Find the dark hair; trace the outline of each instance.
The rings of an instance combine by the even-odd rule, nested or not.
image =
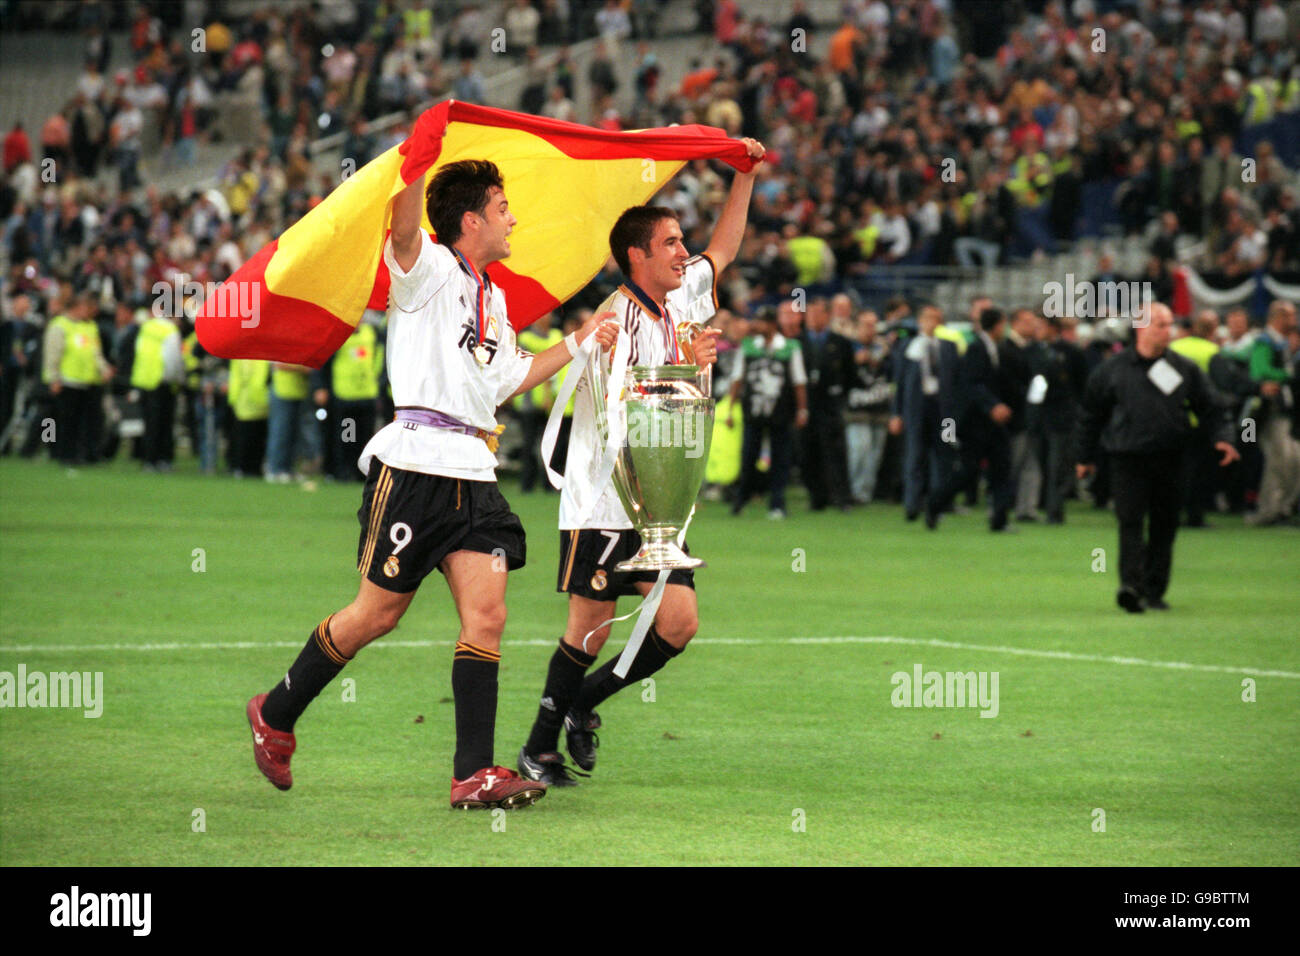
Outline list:
[[[649,254],[653,234],[657,223],[664,219],[678,220],[678,214],[673,210],[664,206],[633,206],[624,211],[617,220],[610,234],[610,246],[612,254],[619,267],[625,275],[630,275],[629,248],[636,247]]]
[[[979,318],[980,326],[983,331],[989,332],[1005,319],[1004,313],[998,308],[990,307],[981,311]]]
[[[501,174],[494,162],[482,160],[466,160],[449,164],[439,169],[426,188],[426,212],[440,243],[449,247],[461,238],[461,223],[465,212],[474,212],[481,215],[488,201],[491,187],[504,188]]]

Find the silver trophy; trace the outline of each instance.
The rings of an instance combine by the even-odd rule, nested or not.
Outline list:
[[[711,396],[711,368],[691,364],[629,367],[621,383],[610,382],[599,354],[593,357],[593,381],[597,387],[590,390],[599,434],[608,443],[610,426],[605,403],[611,387],[619,387],[619,399],[613,407],[626,425],[625,437],[614,462],[613,481],[619,497],[643,544],[635,556],[616,565],[618,571],[658,571],[668,569],[691,569],[705,566],[705,561],[687,555],[676,541],[688,521],[705,476],[714,423],[714,401]],[[687,359],[695,359],[689,344],[700,326],[683,322],[677,329],[681,351]]]

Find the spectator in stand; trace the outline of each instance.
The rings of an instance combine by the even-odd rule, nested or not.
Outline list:
[[[32,155],[30,143],[21,121],[17,121],[6,136],[3,145],[3,162],[5,174],[11,174],[18,166],[32,161]]]

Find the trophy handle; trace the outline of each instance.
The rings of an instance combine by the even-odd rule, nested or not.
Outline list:
[[[695,339],[705,330],[706,324],[696,321],[684,321],[676,324],[676,332],[679,348],[684,360],[683,364],[690,364],[700,366],[698,381],[701,392],[707,397],[712,397],[712,365],[703,366],[697,361],[693,344]]]

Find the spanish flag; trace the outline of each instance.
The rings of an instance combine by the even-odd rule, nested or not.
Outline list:
[[[381,257],[394,199],[415,178],[425,179],[442,164],[468,159],[490,159],[501,169],[507,198],[518,223],[511,236],[512,256],[488,267],[492,279],[505,291],[511,323],[518,330],[559,305],[589,282],[608,258],[608,233],[623,209],[646,202],[689,161],[702,158],[719,159],[744,172],[754,166],[743,144],[715,128],[696,125],[613,133],[572,123],[448,100],[422,113],[408,139],[358,170],[284,233],[264,247],[207,297],[196,317],[197,336],[205,349],[219,357],[261,359],[319,367],[351,334],[366,308],[386,309],[390,279]]]

